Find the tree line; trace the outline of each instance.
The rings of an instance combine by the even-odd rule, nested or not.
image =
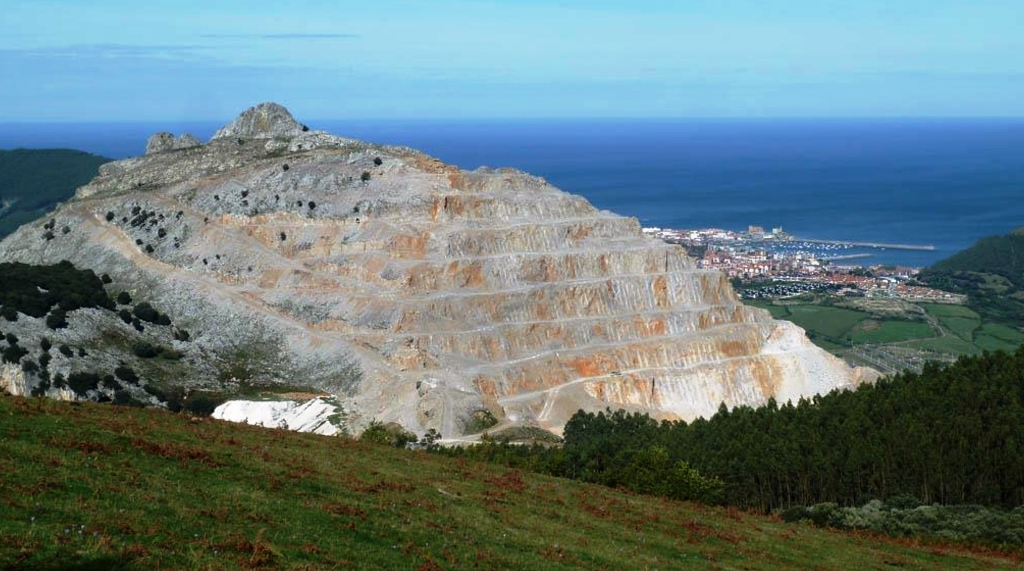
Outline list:
[[[854,507],[871,500],[909,495],[926,504],[976,504],[1011,508],[1024,504],[1024,350],[1009,354],[1001,352],[965,357],[945,368],[932,364],[919,373],[905,372],[850,391],[841,391],[781,405],[772,400],[762,407],[721,408],[713,417],[689,422],[656,421],[645,415],[620,411],[578,412],[565,426],[563,447],[513,445],[496,441],[442,453],[480,458],[555,475],[644,492],[770,510],[829,502]]]

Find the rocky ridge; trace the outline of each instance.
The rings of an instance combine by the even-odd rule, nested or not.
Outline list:
[[[333,394],[355,428],[373,418],[398,422],[420,434],[433,427],[450,439],[464,434],[474,413],[486,408],[502,424],[537,425],[557,432],[577,409],[628,408],[662,417],[688,419],[713,414],[719,405],[754,405],[854,386],[873,377],[870,371],[854,369],[809,343],[799,328],[741,304],[723,274],[699,269],[681,248],[643,237],[637,220],[594,209],[585,199],[556,189],[541,178],[510,169],[465,171],[408,148],[374,145],[304,128],[279,104],[262,104],[248,110],[204,144],[110,163],[51,217],[70,232],[46,241],[40,224],[29,224],[0,244],[0,260],[47,264],[65,259],[111,276],[115,286],[159,306],[192,334],[189,351],[194,373],[175,381],[191,390],[221,390],[234,381],[286,382]]]
[[[201,141],[192,135],[187,133],[176,137],[171,133],[165,132],[158,132],[151,136],[147,141],[145,154],[149,154],[189,148],[201,145]]]

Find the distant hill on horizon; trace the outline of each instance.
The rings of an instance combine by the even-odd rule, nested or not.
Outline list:
[[[936,288],[968,294],[970,306],[989,319],[1020,325],[1024,324],[1024,226],[1004,235],[989,236],[978,241],[975,245],[938,262],[920,275],[922,279]]]
[[[0,151],[0,240],[23,224],[33,221],[62,202],[72,197],[76,189],[92,180],[97,174],[99,166],[112,160],[111,159],[81,151],[70,149],[17,149]]]
[[[938,271],[961,271],[993,273],[1006,276],[1018,283],[1024,283],[1024,226],[1004,235],[998,235],[982,238],[974,245],[934,264],[931,269]]]

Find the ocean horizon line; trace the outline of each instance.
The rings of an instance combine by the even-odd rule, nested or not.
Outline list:
[[[862,116],[535,116],[513,117],[423,117],[419,116],[401,117],[342,117],[305,119],[305,123],[328,122],[345,122],[358,123],[377,122],[388,123],[401,122],[432,123],[436,122],[459,123],[486,122],[491,123],[542,122],[564,122],[568,123],[591,122],[755,122],[759,123],[780,122],[936,122],[944,121],[955,122],[1024,122],[1024,116],[1006,115],[951,115],[947,116],[883,115],[866,115]],[[226,116],[219,118],[174,118],[114,119],[105,120],[43,119],[0,119],[0,126],[15,125],[132,125],[166,123],[171,124],[224,124],[234,118]]]

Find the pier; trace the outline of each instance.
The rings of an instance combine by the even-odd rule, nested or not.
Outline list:
[[[819,258],[823,261],[834,262],[841,261],[845,261],[857,259],[869,258],[873,255],[866,253],[860,253],[858,254],[839,255],[837,256],[825,257]]]
[[[833,240],[809,239],[792,237],[791,240],[817,244],[849,246],[854,247],[862,247],[878,249],[908,250],[913,251],[935,251],[935,245],[919,245],[897,244]]]

